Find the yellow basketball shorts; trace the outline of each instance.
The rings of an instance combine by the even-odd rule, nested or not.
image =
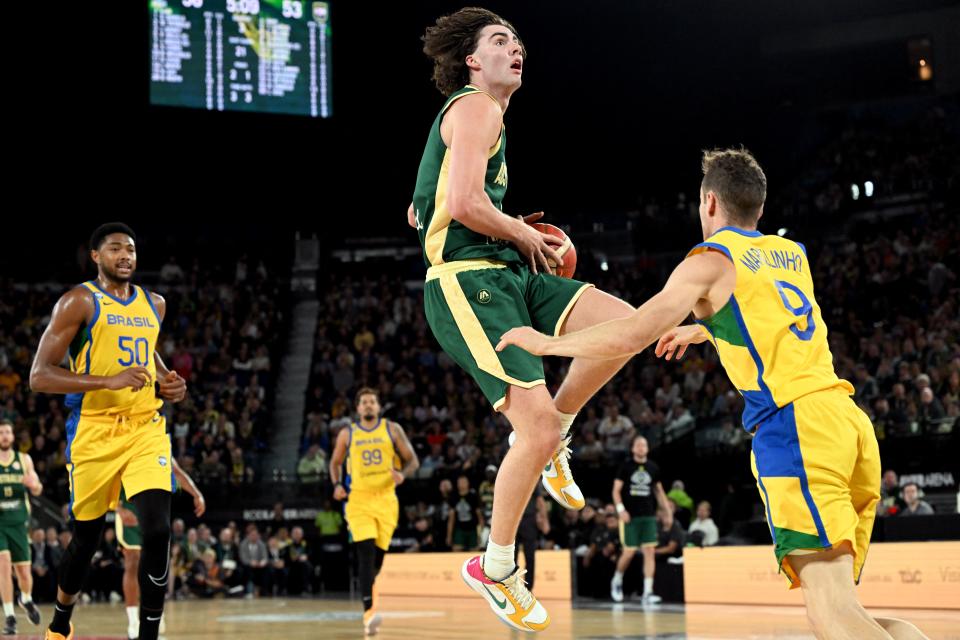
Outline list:
[[[70,515],[77,520],[86,521],[98,518],[116,507],[122,485],[128,498],[148,489],[172,491],[174,487],[170,438],[166,431],[165,418],[157,413],[136,418],[121,416],[84,416],[75,411],[67,421],[66,466],[70,488]]]
[[[399,515],[399,503],[394,490],[390,489],[383,492],[371,492],[351,490],[345,508],[345,518],[347,522],[352,543],[370,539],[374,540],[377,547],[385,551],[389,549],[390,542],[398,523]]]
[[[757,428],[753,440],[751,463],[765,509],[779,567],[788,579],[792,588],[800,587],[800,579],[789,563],[789,554],[808,550],[827,550],[847,541],[855,554],[853,580],[859,582],[869,545],[880,490],[881,468],[878,445],[871,422],[844,391],[830,390],[805,396],[786,406]]]

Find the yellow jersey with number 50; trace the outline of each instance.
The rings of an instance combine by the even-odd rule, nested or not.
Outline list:
[[[129,387],[117,391],[104,389],[83,393],[67,394],[66,405],[83,416],[135,416],[148,415],[162,406],[162,400],[155,394],[156,366],[154,356],[160,328],[160,318],[147,291],[135,285],[131,285],[131,294],[127,300],[121,300],[104,291],[94,281],[81,285],[91,292],[94,302],[94,313],[89,325],[81,328],[69,348],[70,365],[72,372],[100,376],[113,376],[135,366],[145,367],[150,372],[151,382],[135,393]]]
[[[744,398],[743,426],[750,432],[781,408],[801,397],[817,391],[838,388],[852,394],[853,386],[836,375],[827,339],[827,330],[814,296],[812,276],[804,245],[783,238],[727,226],[721,229],[691,250],[688,256],[710,250],[720,251],[731,260],[736,270],[736,287],[727,304],[712,316],[698,321],[709,333],[729,378]]]

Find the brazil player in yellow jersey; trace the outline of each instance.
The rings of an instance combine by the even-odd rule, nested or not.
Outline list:
[[[29,454],[21,452],[14,448],[14,434],[12,422],[0,419],[0,596],[3,602],[4,616],[3,635],[12,635],[18,633],[14,608],[14,593],[12,577],[15,571],[20,590],[20,604],[26,611],[31,622],[37,626],[40,622],[40,613],[32,599],[31,547],[29,538],[30,510],[28,491],[33,495],[40,495],[43,488]]]
[[[812,271],[806,249],[801,244],[756,230],[766,197],[766,176],[752,155],[744,149],[709,151],[703,156],[699,211],[704,241],[693,248],[668,279],[665,287],[630,316],[563,336],[547,337],[526,326],[506,332],[497,348],[515,345],[536,354],[606,359],[638,353],[657,340],[656,355],[669,359],[682,356],[688,345],[711,340],[729,377],[745,399],[743,427],[753,435],[752,467],[765,508],[779,568],[793,587],[802,587],[810,622],[818,638],[844,639],[925,638],[914,625],[900,620],[871,617],[857,601],[854,586],[859,581],[868,549],[879,494],[881,470],[878,445],[871,422],[850,397],[854,388],[835,374],[822,314],[814,296]],[[692,312],[697,323],[678,327]]]
[[[419,468],[419,461],[402,427],[396,423],[380,417],[380,405],[377,392],[373,388],[364,387],[357,391],[355,407],[360,420],[339,431],[330,463],[330,476],[334,486],[334,499],[346,500],[345,513],[351,539],[355,546],[363,607],[363,622],[366,635],[376,635],[382,619],[376,612],[373,590],[375,579],[381,568],[399,518],[399,506],[395,488]],[[341,476],[341,468],[346,462],[346,476]]]
[[[541,631],[551,622],[546,609],[528,589],[515,559],[515,542],[521,517],[537,482],[565,509],[580,510],[586,503],[569,467],[571,426],[581,408],[626,363],[626,358],[603,361],[575,359],[554,396],[547,390],[542,359],[515,348],[499,353],[493,349],[499,336],[511,327],[527,323],[557,336],[632,313],[630,305],[585,283],[551,274],[550,261],[563,265],[555,250],[561,239],[542,233],[527,223],[542,217],[542,212],[523,218],[504,213],[503,202],[508,183],[504,115],[525,71],[526,50],[512,24],[482,8],[468,7],[437,20],[424,34],[424,52],[433,60],[435,85],[446,97],[430,129],[418,171],[407,222],[418,232],[427,269],[424,290],[424,312],[434,337],[447,354],[473,378],[495,410],[503,413],[513,427],[512,446],[500,466],[495,484],[490,535],[483,555],[468,559],[461,568],[461,577],[505,624],[522,631]]]
[[[139,579],[141,591],[139,639],[157,640],[169,572],[170,504],[172,486],[171,445],[164,418],[158,411],[164,401],[179,402],[186,394],[186,383],[179,375],[168,370],[155,350],[166,307],[165,299],[131,282],[137,266],[136,234],[123,223],[108,223],[97,228],[90,238],[90,256],[98,268],[97,278],[74,287],[59,299],[37,349],[29,380],[33,392],[66,394],[66,405],[72,410],[66,425],[67,447],[66,454],[70,493],[69,511],[74,534],[61,562],[54,616],[45,636],[51,640],[73,639],[72,610],[102,534],[106,512],[116,506],[121,487],[137,508],[143,537]],[[60,364],[69,355],[69,370]]]

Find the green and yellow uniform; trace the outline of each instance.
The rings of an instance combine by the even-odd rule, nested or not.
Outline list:
[[[419,168],[413,201],[419,238],[423,249],[427,272],[424,296],[426,317],[434,335],[443,349],[476,380],[487,398],[497,410],[505,402],[507,388],[512,385],[528,388],[544,383],[542,359],[513,346],[498,354],[494,348],[502,334],[513,327],[530,326],[556,336],[577,299],[589,285],[578,281],[530,271],[524,258],[512,244],[477,233],[451,217],[447,202],[450,153],[439,132],[443,117],[456,101],[466,96],[482,94],[497,102],[491,95],[472,85],[468,85],[449,97],[432,125]],[[483,188],[494,206],[501,210],[508,183],[505,130],[502,126],[500,136],[489,152]]]
[[[0,462],[0,553],[9,552],[12,564],[31,564],[31,555],[29,533],[30,505],[26,488],[23,483],[24,469],[20,452],[12,448],[13,456],[9,464],[4,465]]]

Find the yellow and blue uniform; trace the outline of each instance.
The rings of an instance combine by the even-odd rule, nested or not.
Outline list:
[[[357,423],[351,423],[346,460],[347,470],[345,487],[349,494],[345,509],[345,515],[353,543],[373,538],[377,547],[387,551],[398,522],[399,506],[391,470],[398,468],[398,458],[388,420],[382,419],[369,431]]]
[[[104,389],[67,395],[66,403],[71,412],[66,425],[67,445],[66,453],[68,478],[70,483],[70,513],[77,520],[94,520],[116,505],[122,485],[128,497],[149,489],[172,490],[173,482],[170,439],[166,432],[165,418],[157,412],[163,402],[156,395],[153,383],[156,379],[155,352],[161,321],[148,292],[133,284],[128,300],[121,300],[108,293],[91,281],[82,284],[94,298],[94,312],[89,324],[80,329],[69,349],[71,370],[76,373],[110,377],[136,365],[150,371],[151,382],[135,392],[128,387],[117,391]]]
[[[855,551],[854,578],[858,583],[868,548],[879,494],[881,469],[877,442],[871,422],[850,398],[854,390],[851,384],[836,375],[827,338],[827,330],[813,292],[812,273],[804,246],[791,240],[726,226],[690,251],[690,255],[713,249],[729,257],[736,270],[736,287],[727,304],[708,319],[697,320],[709,333],[730,380],[744,397],[743,427],[753,435],[751,465],[765,506],[778,564],[795,588],[800,583],[787,558],[791,553],[830,548],[847,540]]]

